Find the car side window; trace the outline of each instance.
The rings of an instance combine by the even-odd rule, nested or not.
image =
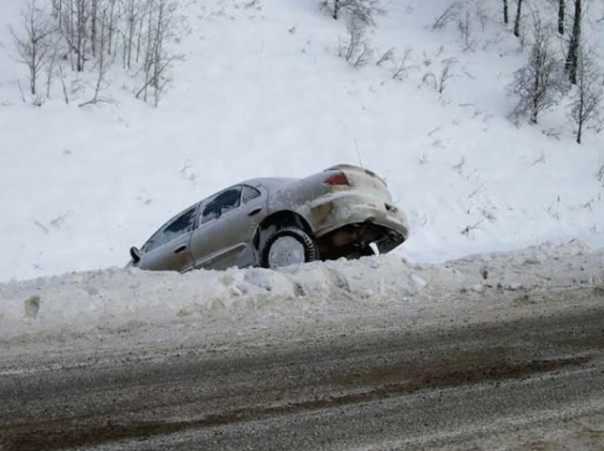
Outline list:
[[[213,219],[219,218],[224,213],[232,209],[239,207],[241,199],[241,186],[230,188],[222,192],[207,200],[204,206],[201,216],[201,225]]]
[[[243,186],[242,195],[242,203],[244,204],[255,198],[259,197],[261,194],[259,190],[250,186],[245,185]]]
[[[194,219],[195,207],[191,207],[180,215],[172,220],[159,231],[152,236],[147,242],[144,247],[144,251],[148,252],[158,247],[171,241],[179,236],[184,234],[192,230]]]

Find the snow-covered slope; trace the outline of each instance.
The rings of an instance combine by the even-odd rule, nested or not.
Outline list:
[[[557,242],[578,238],[598,247],[604,245],[604,188],[595,173],[604,163],[602,135],[588,133],[582,146],[574,144],[572,128],[561,109],[543,116],[540,126],[514,126],[507,117],[514,103],[505,88],[526,58],[517,39],[500,22],[499,5],[481,5],[482,19],[472,15],[472,49],[468,49],[455,23],[436,31],[430,26],[450,2],[414,0],[383,1],[386,12],[368,36],[375,61],[356,70],[337,55],[346,33],[344,21],[334,21],[319,8],[316,0],[222,0],[182,2],[188,25],[178,48],[187,58],[176,66],[171,85],[157,109],[132,98],[132,81],[115,69],[109,75],[112,81],[103,94],[115,102],[79,108],[76,101],[65,106],[59,84],[41,108],[22,102],[17,82],[26,86],[26,70],[11,58],[11,37],[6,25],[18,22],[19,1],[0,0],[0,250],[0,281],[124,265],[129,245],[140,244],[167,218],[192,203],[232,183],[255,176],[303,176],[340,162],[363,164],[386,178],[397,204],[408,213],[413,235],[394,255],[417,261],[437,261],[482,251],[518,248],[549,240]],[[374,62],[391,47],[399,58],[410,48],[409,71],[403,80],[392,79],[395,61],[376,66]],[[426,81],[440,74],[447,60],[452,61],[450,78],[441,95]],[[598,3],[588,24],[593,40],[603,36],[602,7]],[[69,88],[89,92],[93,77],[74,79]]]

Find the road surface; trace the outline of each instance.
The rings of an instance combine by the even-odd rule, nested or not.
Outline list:
[[[436,327],[403,328],[404,311],[379,313],[365,319],[359,318],[354,327],[325,326],[259,340],[244,335],[233,340],[151,348],[115,353],[101,350],[73,355],[68,362],[5,366],[0,373],[0,450],[112,449],[287,450],[477,449],[604,450],[604,297],[601,288],[542,293],[542,305],[549,295],[576,307],[494,320],[440,322]]]

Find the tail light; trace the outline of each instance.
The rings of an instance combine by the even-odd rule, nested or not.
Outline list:
[[[323,182],[323,184],[331,186],[340,186],[344,185],[346,186],[350,186],[350,184],[347,177],[346,176],[343,172],[338,172],[332,175]]]

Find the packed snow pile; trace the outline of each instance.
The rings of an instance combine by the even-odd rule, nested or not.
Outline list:
[[[396,257],[384,258],[366,258],[359,261],[316,263],[274,271],[258,268],[240,270],[235,268],[222,272],[201,270],[183,274],[172,272],[146,272],[135,269],[115,269],[71,274],[22,282],[13,282],[0,286],[0,335],[8,335],[47,332],[82,332],[94,329],[131,327],[139,323],[158,323],[174,321],[210,322],[218,318],[228,317],[233,318],[253,310],[275,314],[302,314],[306,311],[319,310],[344,302],[377,304],[391,300],[408,299],[416,294],[427,284],[409,264]]]
[[[366,30],[367,64],[354,67],[341,56],[350,36],[345,18],[335,20],[314,0],[200,0],[176,2],[180,18],[178,52],[184,56],[175,63],[158,109],[135,98],[140,74],[123,72],[119,56],[106,71],[99,96],[103,101],[78,107],[93,96],[98,71],[94,61],[88,61],[84,72],[72,72],[68,57],[59,60],[64,76],[55,75],[47,99],[43,93],[41,106],[32,105],[27,92],[29,71],[17,61],[11,29],[20,34],[21,10],[28,2],[0,0],[0,246],[0,282],[124,265],[131,245],[139,246],[170,217],[194,203],[244,179],[267,176],[303,177],[339,163],[361,164],[386,179],[396,205],[406,212],[411,224],[411,239],[395,251],[398,257],[418,262],[439,262],[472,254],[580,239],[595,247],[604,246],[604,158],[601,134],[587,129],[581,147],[574,142],[574,128],[563,107],[542,113],[538,125],[514,124],[508,117],[516,101],[507,88],[530,54],[532,8],[539,9],[541,20],[555,27],[556,11],[552,1],[537,0],[523,10],[523,38],[519,40],[502,20],[501,2],[396,0],[379,2],[385,13],[374,16],[375,25]],[[592,1],[585,16],[583,40],[596,50],[595,60],[604,61],[599,44],[604,39],[603,4]],[[103,279],[140,276],[109,272],[78,277]],[[198,275],[183,277],[202,277],[201,283],[215,286],[220,276]],[[62,2],[39,0],[36,4],[44,10]],[[49,314],[48,300],[42,297],[39,315]],[[46,91],[47,67],[40,74],[41,91]],[[235,291],[247,289],[247,282],[233,285]],[[566,42],[555,42],[551,46],[561,50]],[[246,277],[230,271],[229,277]]]
[[[397,307],[410,314],[430,307],[446,312],[453,312],[457,305],[464,302],[464,293],[478,293],[570,288],[578,286],[604,287],[604,251],[593,251],[580,242],[572,242],[562,246],[546,245],[515,252],[480,255],[437,265],[421,265],[409,263],[395,255],[369,257],[354,261],[318,262],[276,271],[258,268],[229,270],[222,272],[200,270],[184,274],[169,272],[147,272],[130,269],[111,269],[102,271],[75,273],[54,277],[0,284],[0,340],[37,334],[41,336],[66,336],[70,334],[99,334],[118,331],[135,332],[138,327],[191,324],[201,331],[206,327],[227,326],[235,332],[242,318],[255,317],[258,323],[269,325],[274,320],[302,317],[331,318],[370,311],[377,307]]]

